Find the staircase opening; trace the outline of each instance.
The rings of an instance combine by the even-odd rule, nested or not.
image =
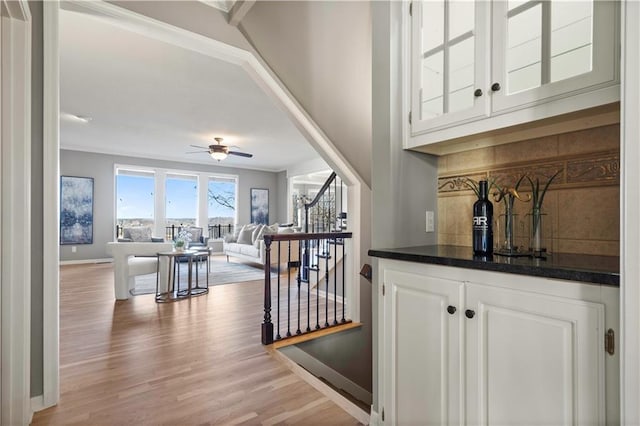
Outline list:
[[[311,201],[306,194],[297,194],[298,199],[297,208],[303,220],[303,233],[264,235],[265,251],[264,321],[262,325],[262,343],[268,345],[281,340],[312,333],[323,332],[330,328],[351,323],[346,307],[348,279],[345,262],[353,233],[343,231],[342,217],[346,217],[343,207],[343,183],[335,172],[331,172]],[[272,255],[277,260],[273,264]],[[272,319],[272,306],[275,312]]]

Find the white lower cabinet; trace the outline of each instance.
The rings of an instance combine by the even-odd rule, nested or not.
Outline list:
[[[610,328],[617,331],[618,289],[595,285],[397,261],[379,260],[379,273],[381,288],[379,299],[379,413],[384,425],[598,425],[618,423],[618,356],[605,353],[605,333]]]

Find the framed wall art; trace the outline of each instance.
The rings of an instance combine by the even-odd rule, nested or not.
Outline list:
[[[250,188],[251,204],[251,223],[258,224],[269,224],[269,189]]]
[[[61,176],[60,189],[60,244],[93,244],[93,196],[94,182],[93,178],[68,176]]]

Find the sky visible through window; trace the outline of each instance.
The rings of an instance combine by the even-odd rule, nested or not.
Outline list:
[[[154,219],[154,176],[144,176],[128,175],[123,173],[116,176],[117,205],[117,219],[141,219],[146,221]],[[198,195],[197,184],[195,180],[166,178],[166,218],[172,219],[195,218],[197,213],[197,199]],[[218,218],[221,224],[231,223],[235,217],[236,198],[235,200],[236,181],[218,180],[211,178],[208,183],[208,218]]]
[[[196,218],[197,214],[197,183],[196,179],[184,179],[166,178],[166,217],[169,219]]]
[[[117,219],[154,219],[154,177],[132,176],[123,174],[119,174],[116,181],[117,189]]]
[[[226,203],[221,203],[214,200],[212,196],[217,197],[221,197],[222,200],[226,200],[230,205],[235,207],[235,182],[221,181],[210,180],[208,184],[208,191],[209,195],[208,204],[208,218],[214,218],[218,217],[223,218],[230,218],[232,221],[235,216],[235,209],[224,205]]]

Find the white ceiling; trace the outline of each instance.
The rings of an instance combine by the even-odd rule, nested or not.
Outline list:
[[[61,113],[90,117],[89,123],[61,118],[61,148],[67,149],[265,170],[280,171],[291,165],[318,157],[286,115],[258,86],[241,67],[119,28],[100,18],[62,9],[60,16],[60,95]],[[230,156],[218,164],[205,153],[185,154],[194,150],[190,145],[206,146],[213,143],[213,137],[223,137],[225,145],[233,145],[233,149],[254,154],[253,158]]]

